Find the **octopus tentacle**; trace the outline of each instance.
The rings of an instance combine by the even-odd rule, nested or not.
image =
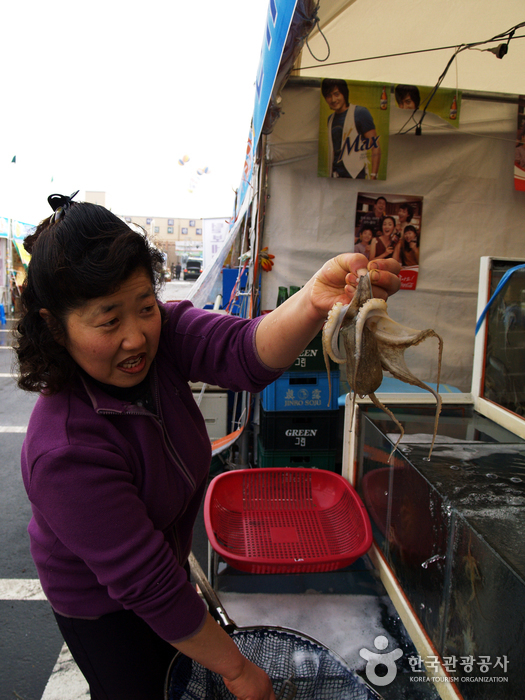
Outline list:
[[[340,354],[339,347],[339,332],[347,312],[348,305],[344,306],[341,302],[337,302],[330,311],[322,331],[322,341],[323,355],[328,376],[328,386],[329,390],[328,405],[331,406],[331,394],[332,390],[331,383],[331,375],[329,357],[338,364],[342,364],[346,362],[345,357]]]
[[[438,340],[438,366],[437,391],[427,385],[410,372],[407,366],[403,355],[405,347],[401,346],[396,347],[378,338],[378,344],[381,349],[381,360],[384,369],[388,371],[396,378],[407,383],[417,386],[431,393],[436,398],[436,410],[433,435],[429,453],[429,459],[434,446],[442,404],[442,400],[440,394],[438,393],[439,387],[442,352],[443,345],[441,337],[430,329],[419,333],[417,342],[411,343],[411,345],[415,345],[429,337],[436,337]]]
[[[337,302],[330,311],[322,332],[322,338],[323,348],[325,355],[325,363],[327,360],[327,355],[335,362],[341,364],[345,363],[345,357],[340,354],[338,339],[341,327],[348,309],[348,305],[344,306],[341,302]]]
[[[391,457],[397,448],[399,444],[404,435],[404,429],[402,425],[390,409],[382,404],[373,392],[369,396],[374,405],[383,411],[388,414],[393,421],[399,428],[400,432],[398,439],[392,449],[390,456]]]

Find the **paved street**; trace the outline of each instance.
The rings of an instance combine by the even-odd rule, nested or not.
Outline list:
[[[194,281],[185,281],[181,280],[177,281],[166,282],[161,292],[160,297],[163,301],[181,300],[185,298],[194,284]]]
[[[0,698],[7,699],[39,700],[43,695],[48,680],[56,663],[63,644],[49,606],[42,593],[38,582],[34,565],[29,552],[29,542],[26,530],[30,515],[30,509],[20,475],[20,452],[30,414],[37,397],[17,389],[12,373],[13,353],[10,347],[10,331],[4,325],[0,330],[0,439],[2,450],[0,469],[2,488],[0,492],[0,518],[3,546],[0,551]]]
[[[0,555],[0,700],[86,700],[89,696],[86,684],[64,646],[49,605],[42,592],[30,554],[27,527],[31,514],[20,473],[20,452],[30,415],[37,396],[18,390],[13,373],[14,354],[11,348],[10,329],[14,322],[8,320],[8,326],[0,326],[0,444],[2,449],[0,465],[0,523],[2,540]],[[181,281],[166,284],[160,298],[166,300],[179,300],[185,298],[193,283]],[[198,558],[204,556],[202,528],[198,538],[202,553]]]

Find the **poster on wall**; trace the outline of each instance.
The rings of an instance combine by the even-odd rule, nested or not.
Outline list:
[[[229,224],[224,218],[220,219],[213,219],[203,219],[203,267],[206,268],[213,263],[224,243],[228,235],[229,229]]]
[[[393,258],[401,263],[401,289],[412,290],[416,289],[419,267],[419,253],[422,224],[423,197],[414,195],[403,195],[359,192],[357,197],[354,251],[364,254],[370,261],[379,258]]]
[[[379,83],[326,78],[321,81],[321,100],[319,130],[318,177],[385,180],[387,171],[389,128],[389,103],[390,85]]]
[[[436,90],[432,87],[400,84],[394,86],[394,101],[397,108],[409,111],[405,126],[401,128],[402,133],[412,130],[422,117],[424,111],[435,114],[450,125],[459,128],[462,93],[453,88],[440,88]]]
[[[519,191],[525,191],[525,96],[519,96],[518,107],[517,138],[514,159],[514,177],[515,189]]]

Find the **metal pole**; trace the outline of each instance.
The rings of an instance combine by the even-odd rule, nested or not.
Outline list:
[[[7,247],[7,258],[6,273],[7,281],[6,288],[7,314],[14,313],[13,303],[12,302],[11,279],[13,267],[13,256],[12,252],[13,238],[13,228],[14,224],[13,219],[9,219]]]

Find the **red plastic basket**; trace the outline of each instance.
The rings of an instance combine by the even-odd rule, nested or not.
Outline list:
[[[344,478],[329,471],[303,468],[258,468],[227,472],[215,477],[208,488],[204,509],[205,526],[212,547],[228,564],[237,569],[253,573],[290,573],[331,571],[347,566],[368,551],[372,542],[372,531],[367,512],[355,490]]]

